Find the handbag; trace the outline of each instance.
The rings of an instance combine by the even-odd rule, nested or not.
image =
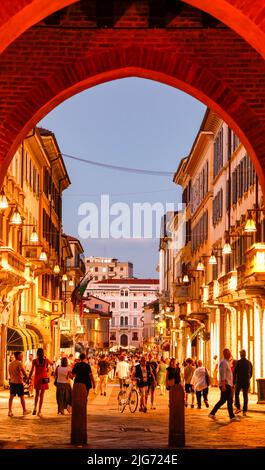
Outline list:
[[[42,384],[46,384],[50,382],[50,379],[48,378],[42,378]]]
[[[57,377],[55,377],[54,384],[54,386],[57,386]]]
[[[207,386],[210,386],[210,377],[206,368],[205,369],[205,378]]]

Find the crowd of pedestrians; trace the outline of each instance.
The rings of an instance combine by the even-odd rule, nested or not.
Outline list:
[[[240,392],[243,391],[243,414],[247,414],[248,400],[248,392],[252,375],[252,364],[247,359],[245,350],[240,350],[240,357],[239,361],[234,361],[228,348],[223,351],[223,359],[219,362],[217,356],[213,357],[212,378],[209,371],[200,360],[188,358],[180,364],[175,358],[169,359],[156,357],[152,354],[146,354],[129,356],[125,354],[119,355],[104,355],[88,357],[85,353],[81,353],[77,359],[71,353],[68,357],[63,351],[59,359],[52,362],[45,356],[43,349],[39,348],[35,359],[31,354],[24,366],[21,352],[15,352],[13,360],[9,363],[10,392],[8,416],[13,417],[12,404],[16,394],[20,399],[24,416],[32,412],[26,408],[24,396],[26,388],[29,396],[33,396],[33,388],[35,392],[34,404],[32,414],[42,417],[42,409],[45,392],[49,387],[51,379],[56,387],[56,398],[58,409],[58,414],[71,413],[73,383],[84,383],[88,394],[91,389],[95,390],[93,394],[107,397],[107,382],[119,380],[120,390],[125,383],[133,382],[137,385],[140,397],[140,404],[139,411],[146,413],[148,409],[148,401],[150,396],[150,410],[156,410],[155,396],[158,391],[162,396],[176,384],[183,386],[185,394],[185,407],[194,408],[196,399],[197,409],[201,409],[203,400],[205,407],[209,409],[208,394],[210,384],[214,387],[219,386],[221,395],[219,400],[209,414],[210,419],[216,420],[216,413],[223,404],[227,402],[229,416],[232,421],[238,421],[236,414],[241,411],[240,398]]]

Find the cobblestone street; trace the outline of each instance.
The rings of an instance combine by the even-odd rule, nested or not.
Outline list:
[[[117,411],[117,400],[118,386],[110,384],[107,390],[107,397],[100,396],[94,397],[92,391],[88,406],[88,448],[95,449],[161,449],[167,447],[168,421],[168,396],[160,396],[157,390],[156,395],[156,410],[149,410],[147,414],[139,413],[131,414],[127,408],[122,415]],[[254,395],[250,396],[250,410],[247,417],[240,415],[240,422],[230,423],[227,414],[227,410],[223,409],[218,412],[218,422],[213,422],[207,416],[209,411],[205,407],[200,410],[190,408],[186,409],[186,447],[195,449],[202,448],[222,449],[259,448],[265,448],[264,436],[265,432],[265,405],[256,405],[257,397]],[[46,394],[42,418],[30,415],[26,417],[22,417],[21,407],[16,397],[14,407],[14,416],[11,420],[7,415],[8,391],[0,391],[0,448],[28,448],[32,449],[45,448],[53,449],[62,448],[73,448],[70,444],[70,433],[71,419],[69,415],[58,416],[55,397],[55,388],[51,383],[49,392]],[[209,399],[211,408],[219,398],[219,391],[211,388]],[[33,398],[26,398],[27,406],[31,411],[33,405]]]

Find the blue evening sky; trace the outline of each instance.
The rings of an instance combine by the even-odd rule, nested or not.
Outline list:
[[[52,130],[55,134],[62,153],[78,156],[87,159],[121,166],[161,171],[175,171],[181,158],[188,154],[201,123],[205,110],[205,106],[187,94],[163,84],[139,78],[128,78],[99,85],[81,93],[64,102],[44,118],[38,125]],[[172,181],[171,177],[142,175],[122,172],[93,166],[65,158],[65,162],[72,185],[63,193],[63,232],[79,237],[78,226],[83,217],[78,214],[78,207],[85,202],[92,202],[96,204],[100,213],[100,194],[110,194],[110,204],[121,202],[128,204],[131,210],[133,203],[158,202],[163,204],[180,202],[180,190]],[[134,275],[138,277],[159,277],[157,272],[159,239],[121,239],[87,238],[81,240],[86,256],[95,256],[114,257],[124,261],[131,261],[134,265]]]

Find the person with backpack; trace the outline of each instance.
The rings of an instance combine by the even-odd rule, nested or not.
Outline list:
[[[202,361],[198,359],[198,366],[195,370],[194,372],[191,380],[191,384],[194,388],[196,394],[197,402],[197,408],[201,410],[201,403],[202,395],[206,408],[210,407],[209,406],[208,399],[208,392],[210,383],[208,370],[203,365]]]

